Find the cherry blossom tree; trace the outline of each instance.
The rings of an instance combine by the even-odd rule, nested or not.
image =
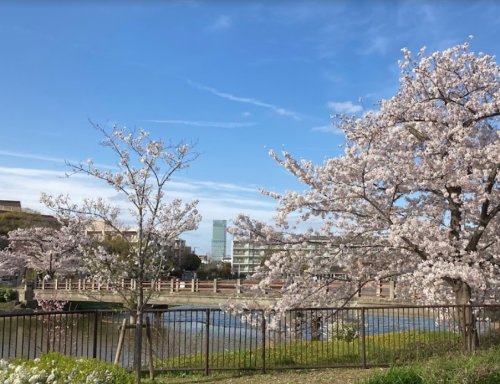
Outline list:
[[[500,159],[499,121],[500,111],[500,78],[499,67],[491,55],[470,53],[468,42],[427,55],[424,48],[415,56],[405,49],[400,66],[402,75],[398,92],[390,99],[381,102],[379,110],[359,117],[335,116],[334,122],[346,135],[345,154],[328,159],[321,165],[297,159],[287,152],[270,154],[276,161],[306,186],[306,191],[285,193],[263,192],[277,200],[279,206],[274,226],[258,222],[246,216],[239,216],[233,231],[237,238],[253,237],[264,243],[286,244],[286,251],[272,255],[260,273],[262,289],[277,279],[285,279],[284,296],[276,307],[289,308],[305,302],[321,304],[335,301],[340,298],[348,301],[360,287],[368,281],[398,276],[399,287],[410,287],[405,294],[416,294],[424,301],[453,303],[463,305],[498,299],[500,278],[500,202],[499,181]],[[342,266],[350,275],[342,289],[327,291],[324,286],[330,282],[316,278],[334,265]],[[323,250],[331,256],[319,257],[317,252],[304,252],[305,245],[315,238],[323,238]],[[293,230],[294,221],[304,224],[311,221],[320,222],[321,226],[299,235]],[[468,325],[473,328],[473,321],[469,318]]]
[[[167,186],[173,174],[189,166],[198,156],[188,144],[167,144],[163,141],[150,139],[147,131],[130,132],[126,129],[114,128],[111,133],[97,125],[93,125],[105,136],[102,144],[116,156],[118,162],[115,169],[100,169],[90,159],[85,163],[67,163],[73,174],[83,174],[102,181],[111,187],[127,201],[131,225],[125,225],[123,211],[119,206],[113,206],[101,198],[87,199],[81,204],[75,204],[66,196],[58,196],[42,195],[42,201],[50,208],[69,221],[80,223],[87,226],[100,222],[103,226],[105,233],[121,237],[129,245],[117,247],[104,246],[102,238],[97,238],[93,245],[86,244],[82,247],[85,266],[93,277],[109,283],[122,298],[124,305],[136,315],[137,319],[135,360],[139,381],[140,373],[140,358],[142,338],[143,311],[153,293],[153,289],[146,289],[142,284],[147,280],[157,280],[163,269],[165,250],[184,232],[196,229],[201,218],[196,208],[197,202],[184,203],[179,199],[167,193]],[[119,282],[122,278],[132,279],[137,283],[129,288],[123,288]]]
[[[41,227],[19,228],[8,233],[8,247],[0,252],[0,269],[9,274],[23,274],[27,269],[31,269],[38,273],[43,279],[50,279],[60,276],[65,276],[77,274],[82,269],[82,253],[80,247],[84,238],[80,227],[72,223],[62,224],[59,228],[51,227]]]

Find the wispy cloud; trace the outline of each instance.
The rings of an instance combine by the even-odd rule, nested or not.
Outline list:
[[[379,35],[378,36],[374,36],[370,38],[366,46],[361,49],[359,53],[363,55],[378,54],[382,55],[386,53],[388,49],[390,41],[387,37]]]
[[[256,123],[248,122],[214,122],[208,121],[186,120],[181,120],[159,119],[149,119],[140,121],[145,122],[163,124],[184,125],[200,127],[230,128],[239,128],[250,127],[256,125]]]
[[[209,250],[213,219],[233,219],[240,213],[244,212],[257,219],[269,221],[275,212],[275,205],[274,200],[261,195],[256,188],[237,184],[183,178],[172,180],[169,184],[169,195],[177,197],[187,202],[195,199],[199,200],[198,209],[203,218],[198,230],[181,235],[191,246],[196,246],[201,253]],[[73,202],[80,203],[86,198],[93,197],[100,197],[121,208],[123,214],[122,218],[123,222],[131,224],[131,219],[128,213],[129,203],[118,195],[114,189],[90,177],[82,175],[75,175],[67,179],[62,172],[45,169],[19,168],[0,167],[0,197],[7,199],[16,199],[22,202],[23,207],[35,209],[45,213],[51,213],[39,201],[41,192],[57,195],[61,193],[70,196]]]
[[[331,133],[341,135],[343,134],[343,131],[336,127],[331,124],[327,125],[325,125],[313,127],[311,130],[315,132],[320,132]]]
[[[4,156],[21,158],[51,162],[61,163],[65,163],[65,159],[41,155],[26,153],[19,152],[15,152],[0,150],[0,156]]]
[[[197,88],[208,92],[212,94],[221,98],[241,103],[253,105],[259,107],[265,108],[271,110],[277,114],[280,115],[293,118],[295,120],[301,120],[301,117],[298,113],[270,103],[264,102],[254,98],[244,97],[238,96],[217,90],[217,89],[196,83],[192,81],[188,80],[188,84]]]
[[[359,113],[363,111],[363,107],[360,105],[354,104],[352,101],[338,102],[331,101],[327,103],[327,107],[333,111],[333,112],[341,114],[355,114]]]
[[[19,152],[15,152],[0,150],[0,156],[12,157],[19,158],[27,159],[36,160],[47,162],[51,162],[64,164],[69,163],[73,164],[77,164],[81,162],[76,160],[60,158],[41,155],[30,153]],[[115,169],[117,166],[106,164],[98,163],[94,163],[94,165],[100,167],[108,169]]]
[[[232,27],[233,23],[233,19],[230,16],[226,15],[221,15],[216,18],[216,19],[209,28],[212,30],[218,31],[222,30],[226,30]]]

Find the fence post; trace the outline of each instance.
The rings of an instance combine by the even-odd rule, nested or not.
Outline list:
[[[210,310],[208,307],[205,311],[205,365],[204,374],[207,375],[209,374],[209,346],[210,348],[209,341],[209,334],[210,314]]]
[[[78,290],[80,291],[82,288],[82,283],[81,279],[78,279]]]
[[[213,292],[216,293],[217,293],[217,279],[214,279],[213,282]]]
[[[262,363],[262,373],[266,373],[266,319],[264,310],[262,310],[262,351],[261,355]]]
[[[241,293],[241,279],[237,279],[236,282],[236,293],[239,294]]]
[[[361,343],[362,366],[362,367],[366,369],[367,368],[366,355],[366,345],[365,324],[365,309],[363,306],[361,309],[361,327],[360,331]]]
[[[380,297],[381,296],[382,286],[382,281],[379,280],[377,283],[376,290],[376,297]]]
[[[174,291],[174,282],[175,278],[172,278],[170,281],[170,292],[173,293]]]
[[[93,347],[92,358],[96,359],[97,357],[97,346],[98,332],[97,327],[98,329],[98,313],[100,313],[96,310],[94,313],[94,323],[93,342]]]
[[[58,288],[58,279],[55,279],[54,282],[54,288],[57,292]]]
[[[45,279],[42,279],[42,283],[41,288],[43,291],[45,288]]]
[[[191,282],[191,292],[194,293],[195,291],[195,279],[192,279]]]

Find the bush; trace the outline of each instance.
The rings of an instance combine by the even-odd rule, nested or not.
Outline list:
[[[333,340],[339,340],[349,342],[351,342],[359,337],[360,333],[360,323],[355,319],[343,319],[341,318],[337,320],[332,322],[326,327],[325,331],[325,335],[328,339]]]
[[[0,302],[6,302],[14,300],[16,300],[17,296],[17,292],[14,290],[10,288],[0,288]]]
[[[4,384],[95,384],[130,384],[134,382],[134,378],[129,372],[122,368],[103,362],[91,359],[79,358],[78,359],[56,353],[49,353],[43,355],[39,358],[32,360],[26,360],[18,359],[8,362],[0,359],[0,382]]]

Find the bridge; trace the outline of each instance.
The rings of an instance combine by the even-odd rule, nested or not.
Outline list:
[[[173,278],[166,280],[148,281],[143,283],[143,288],[153,292],[149,301],[151,305],[180,305],[217,306],[227,301],[250,302],[259,306],[266,306],[271,304],[279,298],[283,283],[278,283],[270,286],[267,292],[257,297],[251,290],[257,281],[243,279],[227,280],[216,279],[212,280],[200,280],[196,279],[185,281]],[[57,280],[37,282],[34,286],[27,286],[20,290],[20,300],[26,302],[36,298],[47,299],[54,298],[67,301],[83,301],[115,303],[122,303],[122,298],[116,292],[117,287],[122,290],[135,290],[137,283],[133,280],[123,280],[114,285],[90,279],[81,279],[75,280],[69,279],[61,280]],[[357,301],[382,302],[391,302],[395,300],[394,281],[373,282],[363,286],[356,297]],[[331,289],[338,288],[342,283],[334,282],[327,286]]]

